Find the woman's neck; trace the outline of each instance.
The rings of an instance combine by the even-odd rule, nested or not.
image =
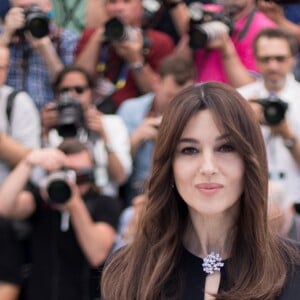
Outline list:
[[[230,255],[233,241],[234,241],[236,230],[235,226],[236,222],[236,217],[231,214],[227,216],[213,216],[215,217],[207,216],[199,216],[198,214],[196,218],[192,216],[186,230],[184,237],[184,244],[189,251],[195,255],[200,257],[204,257],[212,252],[219,253],[223,259],[227,259]]]

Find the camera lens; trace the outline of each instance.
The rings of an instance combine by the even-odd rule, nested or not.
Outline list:
[[[125,26],[121,23],[123,22],[119,21],[117,18],[111,18],[105,25],[105,35],[109,41],[120,41],[125,40],[126,33],[125,32]]]
[[[281,103],[277,102],[269,102],[264,108],[264,116],[267,122],[267,123],[275,125],[281,122],[282,119],[284,118],[286,110],[285,107],[283,107]]]
[[[38,5],[33,5],[26,9],[25,10],[25,30],[29,30],[32,35],[36,38],[41,38],[46,36],[49,35],[49,18],[48,18],[46,13],[41,10]]]
[[[34,18],[28,22],[27,28],[28,28],[32,35],[33,36],[37,38],[41,38],[48,35],[49,33],[48,21],[42,18],[40,18],[36,17],[38,18]]]
[[[71,188],[70,187],[66,181],[60,179],[56,179],[56,180],[51,181],[47,188],[48,195],[52,203],[62,204],[68,201],[70,198],[72,194]]]

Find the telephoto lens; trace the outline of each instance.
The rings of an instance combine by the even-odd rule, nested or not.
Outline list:
[[[104,37],[105,36],[107,40],[107,41],[112,42],[116,41],[121,42],[123,41],[134,40],[134,39],[136,32],[136,28],[133,27],[128,25],[123,24],[118,18],[114,17],[110,19],[105,23]]]
[[[67,202],[71,197],[72,195],[72,191],[70,186],[68,182],[70,182],[68,181],[76,182],[76,172],[72,170],[59,170],[61,171],[54,172],[50,174],[45,178],[41,181],[41,187],[43,187],[46,191],[48,195],[48,200],[50,203],[59,204],[63,204]]]
[[[256,99],[255,102],[256,102],[263,106],[263,110],[265,121],[270,125],[276,125],[280,123],[284,118],[287,110],[288,108],[288,103],[276,97],[272,96],[271,97],[260,99]]]
[[[41,38],[46,36],[49,35],[49,19],[46,13],[45,13],[36,5],[34,5],[25,10],[25,26],[24,30],[29,30],[33,37],[37,38]]]

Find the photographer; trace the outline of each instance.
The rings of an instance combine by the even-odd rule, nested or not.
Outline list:
[[[254,39],[257,33],[264,28],[275,27],[275,24],[261,12],[256,11],[255,0],[221,0],[219,5],[199,6],[199,3],[191,7],[190,12],[190,24],[180,24],[186,27],[186,34],[179,43],[177,50],[187,52],[185,47],[191,47],[193,51],[187,51],[194,57],[198,73],[197,78],[197,82],[204,82],[213,80],[228,83],[234,87],[238,87],[254,81],[257,71],[251,46]],[[193,40],[193,35],[198,27],[198,31],[203,32],[206,39],[205,45],[197,46],[192,45],[200,39],[197,34]],[[206,16],[203,21],[200,17],[203,11],[207,11],[206,15],[211,15],[213,18],[206,22]],[[177,18],[177,23],[185,22],[183,18]]]
[[[172,40],[167,34],[154,30],[141,31],[143,9],[141,0],[116,0],[118,1],[106,0],[105,5],[108,20],[94,30],[90,28],[85,30],[78,45],[76,63],[84,68],[97,79],[96,84],[96,100],[104,102],[107,106],[103,112],[114,113],[119,105],[125,100],[129,98],[136,97],[153,90],[153,83],[157,75],[157,70],[162,58],[171,53],[174,47]],[[113,38],[110,33],[122,32],[124,28],[126,34],[119,38]],[[120,22],[107,23],[113,19],[117,19]]]
[[[34,101],[39,109],[53,98],[51,87],[51,82],[58,72],[62,69],[64,65],[72,63],[73,59],[74,50],[77,44],[77,35],[68,30],[62,29],[55,26],[50,17],[52,7],[50,0],[11,0],[11,8],[6,15],[4,23],[0,28],[0,45],[4,45],[9,46],[11,53],[7,83],[18,90],[23,90],[27,91]]]
[[[269,165],[270,179],[275,180],[279,180],[283,185],[288,197],[294,202],[300,202],[300,191],[298,187],[300,176],[300,149],[299,136],[300,121],[299,117],[300,111],[300,103],[299,99],[300,91],[300,84],[295,79],[292,72],[295,61],[295,56],[297,52],[297,42],[293,35],[280,29],[265,29],[258,34],[253,45],[255,56],[262,78],[251,84],[240,88],[239,91],[247,100],[253,99],[252,103],[262,124],[262,128],[266,144]]]
[[[125,182],[131,171],[131,161],[129,136],[125,125],[120,117],[101,113],[97,108],[92,94],[93,82],[88,73],[83,68],[71,65],[61,70],[53,84],[56,100],[45,106],[41,113],[42,117],[44,146],[56,147],[67,136],[77,136],[81,142],[88,143],[90,149],[95,161],[96,173],[96,183],[101,189],[103,194],[115,196],[118,194],[118,187]]]
[[[92,300],[99,294],[98,285],[93,286],[93,279],[98,282],[99,273],[93,275],[92,268],[98,268],[105,260],[114,242],[119,212],[119,205],[115,199],[100,195],[92,180],[91,176],[86,177],[77,175],[71,179],[66,170],[80,174],[93,168],[93,161],[87,148],[76,139],[66,139],[58,149],[42,149],[33,151],[24,158],[7,178],[0,189],[0,213],[8,217],[19,219],[30,218],[33,227],[32,238],[32,272],[29,279],[27,299],[36,300],[45,299],[43,300],[53,299]],[[34,167],[41,167],[50,173],[39,187],[30,185],[25,189],[26,184]],[[54,176],[56,170],[65,176],[58,177],[58,173]]]
[[[295,36],[298,42],[299,48],[300,49],[300,5],[299,1],[288,1],[288,4],[286,4],[286,1],[274,1],[258,0],[257,5],[258,9],[261,11],[273,21],[281,28],[286,30]],[[293,73],[295,74],[295,78],[300,82],[300,51],[299,51],[297,55],[297,61],[294,68]]]

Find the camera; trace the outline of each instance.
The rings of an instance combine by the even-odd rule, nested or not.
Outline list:
[[[57,103],[54,109],[58,110],[59,114],[58,121],[56,127],[58,134],[64,138],[76,136],[80,128],[85,128],[85,125],[83,109],[80,101],[66,94],[64,94],[59,98]]]
[[[142,20],[143,28],[147,27],[152,21],[160,9],[163,3],[162,4],[162,0],[142,0],[143,11],[143,15]]]
[[[75,182],[79,185],[80,184],[89,182],[93,184],[95,179],[94,177],[94,173],[93,169],[83,169],[75,171],[73,170],[62,170],[52,173],[46,177],[41,181],[41,187],[45,189],[48,195],[48,199],[50,203],[60,204],[64,204],[70,199],[72,195],[72,191],[70,186],[68,182],[70,181]]]
[[[282,100],[276,96],[269,96],[269,97],[261,99],[256,99],[255,102],[256,102],[263,106],[263,111],[266,122],[270,125],[276,125],[280,123],[284,118],[287,110],[288,108],[288,103]]]
[[[189,36],[190,38],[189,45],[193,50],[205,48],[208,42],[218,37],[222,32],[226,31],[230,36],[232,33],[234,28],[234,24],[232,19],[229,14],[222,12],[216,12],[203,9],[203,5],[198,2],[193,2],[189,4],[190,17],[191,15],[189,30]]]
[[[105,23],[104,35],[107,41],[109,42],[113,42],[115,41],[120,42],[124,41],[133,40],[135,39],[136,30],[134,27],[127,25],[123,24],[117,17],[113,17]]]
[[[32,5],[24,10],[25,18],[25,24],[23,28],[17,31],[17,35],[22,36],[24,35],[24,32],[28,30],[32,35],[33,37],[37,38],[41,38],[46,36],[49,35],[49,19],[46,13],[45,13],[36,5]]]

